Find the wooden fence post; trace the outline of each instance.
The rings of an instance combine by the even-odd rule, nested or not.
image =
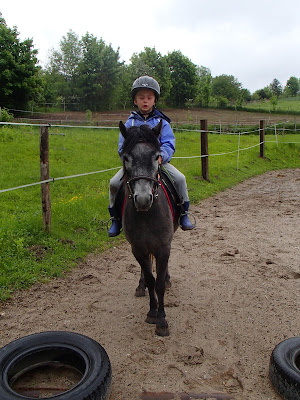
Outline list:
[[[40,129],[40,180],[44,181],[49,179],[49,137],[48,126],[41,126]],[[43,229],[49,232],[51,227],[51,208],[50,193],[50,189],[49,182],[41,184],[42,211],[42,217]]]
[[[200,121],[201,133],[201,154],[202,176],[205,180],[209,181],[209,177],[208,156],[208,139],[207,124],[207,120],[202,120]]]
[[[260,157],[263,158],[265,157],[265,122],[264,120],[260,120],[260,129],[259,127],[260,135]]]

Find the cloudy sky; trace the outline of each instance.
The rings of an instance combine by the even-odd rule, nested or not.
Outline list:
[[[39,52],[39,59],[42,66],[46,64],[49,50],[53,48],[58,49],[60,40],[70,29],[80,37],[88,32],[110,44],[116,51],[119,47],[120,60],[128,63],[132,54],[141,52],[145,47],[153,47],[163,55],[178,49],[195,64],[209,68],[214,77],[223,74],[234,75],[243,86],[253,92],[270,84],[275,77],[284,85],[291,76],[300,77],[300,0],[152,0],[145,2],[118,0],[99,1],[53,0],[45,2],[38,0],[1,1],[0,11],[7,24],[11,28],[16,25],[20,34],[20,39],[31,38]]]

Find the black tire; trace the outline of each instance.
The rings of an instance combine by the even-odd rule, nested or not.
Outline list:
[[[278,393],[286,400],[300,400],[300,337],[293,337],[285,340],[277,345],[273,351],[270,360],[269,376],[273,386]]]
[[[61,400],[109,400],[112,374],[110,361],[106,352],[102,346],[91,338],[77,333],[69,332],[52,331],[39,333],[27,336],[14,341],[3,347],[0,351],[0,400],[19,400],[33,399],[33,397],[27,397],[19,394],[14,391],[11,386],[18,376],[27,371],[36,368],[40,365],[53,362],[60,362],[76,369],[82,374],[82,379],[72,388],[57,395],[50,397],[50,399]]]

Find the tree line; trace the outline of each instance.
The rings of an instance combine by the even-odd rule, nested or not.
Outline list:
[[[138,76],[149,75],[157,79],[161,87],[161,101],[165,107],[184,107],[188,104],[200,107],[220,107],[225,108],[230,105],[240,106],[254,99],[276,99],[283,94],[295,96],[299,91],[299,79],[291,76],[284,88],[276,78],[267,86],[252,94],[232,75],[221,75],[213,77],[209,68],[196,65],[179,50],[163,55],[154,48],[146,47],[142,52],[133,54],[128,65],[120,60],[119,49],[115,50],[104,42],[88,32],[80,38],[72,29],[61,39],[58,50],[51,50],[46,68],[42,68],[38,65],[37,50],[35,50],[31,38],[21,41],[16,27],[9,28],[0,12],[0,108],[27,110],[34,107],[63,105],[66,110],[83,111],[100,111],[132,107],[130,91],[132,83]]]

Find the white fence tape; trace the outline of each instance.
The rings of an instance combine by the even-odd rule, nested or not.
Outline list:
[[[263,143],[278,143],[277,137],[279,128],[275,128],[280,124],[276,124],[271,127],[267,127],[264,129],[275,129],[276,141],[266,141],[244,148],[240,148],[240,135],[261,131],[259,129],[249,132],[235,132],[223,133],[221,134],[239,135],[238,149],[228,152],[224,153],[210,154],[206,155],[186,156],[175,156],[171,159],[192,159],[208,157],[221,156],[234,153],[238,153],[237,164],[238,166],[239,158],[239,152],[248,150],[255,147],[259,146]],[[99,171],[95,171],[91,172],[73,175],[63,177],[51,178],[47,180],[26,184],[11,188],[5,189],[0,190],[0,193],[2,193],[19,189],[51,182],[85,176],[89,175],[102,173],[122,168],[119,166]],[[81,126],[62,125],[42,124],[21,123],[7,122],[0,122],[0,125],[11,125],[34,126],[39,127],[43,126],[54,127],[76,128],[93,129],[118,129],[117,127]],[[180,129],[175,129],[179,131],[198,132],[202,132],[202,130]],[[282,142],[282,144],[300,144],[300,142]],[[208,133],[215,133],[219,134],[221,132],[215,131],[208,131]],[[282,130],[287,131],[286,128]]]

